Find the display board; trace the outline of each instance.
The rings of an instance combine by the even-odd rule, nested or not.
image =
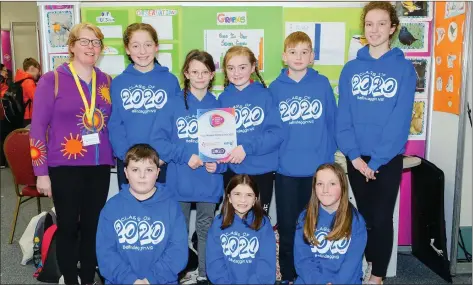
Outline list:
[[[103,55],[97,63],[98,67],[103,71],[113,76],[120,74],[130,62],[125,50],[123,40],[123,34],[129,24],[136,23],[147,23],[153,26],[156,30],[158,35],[160,50],[157,56],[158,61],[163,65],[169,68],[171,72],[177,75],[179,72],[179,62],[180,46],[182,42],[180,24],[180,19],[182,11],[180,6],[169,6],[161,7],[157,6],[141,7],[124,6],[116,7],[104,6],[106,7],[89,7],[81,9],[81,17],[82,21],[90,22],[98,26],[104,34],[104,48]]]

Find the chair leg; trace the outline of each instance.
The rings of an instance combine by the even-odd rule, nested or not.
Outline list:
[[[13,223],[12,222],[12,226],[9,243],[12,244],[13,239],[16,227],[17,219],[19,211],[19,208],[21,203],[22,197],[17,197],[16,210],[15,208]]]
[[[37,211],[38,209],[38,214],[42,213],[41,212],[41,206],[40,197],[37,197],[37,209],[38,207]]]

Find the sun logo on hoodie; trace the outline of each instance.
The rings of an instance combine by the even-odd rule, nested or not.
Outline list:
[[[73,137],[72,133],[70,133],[70,137],[69,139],[65,137],[64,138],[65,142],[60,144],[64,147],[61,151],[62,152],[64,157],[67,156],[68,159],[71,159],[72,156],[75,159],[77,159],[77,155],[84,157],[84,153],[88,152],[87,151],[84,147],[83,149],[82,141],[78,133],[76,136],[77,137]]]
[[[32,160],[32,162],[34,166],[39,166],[43,164],[46,160],[46,149],[45,145],[42,141],[38,140],[30,139],[30,152]]]
[[[99,94],[103,101],[110,105],[111,103],[110,89],[106,84],[102,84],[104,85],[99,86]]]
[[[103,114],[105,113],[102,109],[98,108],[95,109],[93,117],[90,119],[88,119],[83,108],[81,108],[81,112],[75,117],[79,118],[79,122],[77,125],[84,131],[89,132],[87,133],[94,132],[99,132],[106,126],[105,124],[105,120],[108,116]]]

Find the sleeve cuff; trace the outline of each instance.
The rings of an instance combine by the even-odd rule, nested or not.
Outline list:
[[[138,278],[135,274],[131,273],[132,274],[128,274],[125,278],[124,277],[123,284],[134,284],[134,283]],[[152,284],[154,283],[149,282]]]
[[[361,156],[361,154],[357,147],[356,149],[354,149],[348,152],[348,154],[347,154],[350,160],[353,160]]]
[[[382,164],[381,162],[377,160],[372,158],[368,164],[368,167],[374,171],[377,171],[378,169]]]
[[[39,167],[34,169],[34,172],[35,176],[47,176],[49,175],[47,166],[44,166],[39,168]]]

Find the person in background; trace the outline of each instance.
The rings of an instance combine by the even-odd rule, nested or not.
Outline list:
[[[36,83],[40,77],[41,67],[38,61],[33,58],[26,58],[23,62],[23,69],[17,69],[15,76],[15,83],[20,83],[23,91],[23,101],[25,109],[23,122],[25,126],[30,125],[33,111],[33,105],[34,97],[36,89]]]
[[[366,226],[363,218],[349,201],[349,188],[345,172],[342,167],[335,163],[320,165],[313,178],[312,194],[308,205],[299,217],[294,242],[294,263],[298,277],[294,284],[362,284],[362,267],[363,255],[367,239]]]
[[[110,183],[110,169],[113,164],[113,156],[109,138],[107,125],[111,110],[110,91],[109,93],[110,77],[95,66],[103,48],[103,34],[97,26],[89,23],[80,23],[72,27],[67,43],[71,62],[62,64],[53,72],[48,72],[39,80],[33,104],[34,109],[30,134],[30,149],[34,172],[37,177],[37,188],[39,193],[52,197],[57,215],[57,260],[65,284],[78,284],[78,261],[80,261],[80,284],[93,284],[97,264],[95,248],[97,226],[100,212],[106,201]],[[78,255],[75,248],[79,248]]]
[[[156,57],[159,48],[157,31],[150,25],[143,23],[135,23],[128,26],[125,30],[123,40],[126,52],[131,63],[127,67],[125,71],[113,79],[111,88],[112,112],[109,124],[110,136],[114,154],[117,159],[117,174],[119,189],[122,185],[127,183],[124,173],[123,161],[126,151],[133,145],[137,143],[148,143],[152,125],[157,115],[171,97],[176,96],[180,91],[178,80],[168,69],[157,62]],[[167,165],[161,161],[161,173],[157,182],[165,183]]]
[[[4,154],[3,145],[7,135],[13,130],[11,126],[6,119],[3,107],[3,104],[0,104],[0,169],[4,169],[7,164],[6,159]],[[7,68],[4,64],[0,64],[0,100],[4,97],[5,92],[8,90],[9,82],[9,77]]]
[[[363,9],[361,22],[368,44],[357,52],[357,58],[347,63],[341,72],[339,88],[339,108],[336,120],[336,136],[338,147],[347,159],[348,176],[358,209],[367,222],[368,240],[365,255],[368,265],[364,279],[366,283],[381,284],[386,274],[392,251],[393,239],[393,214],[399,189],[403,166],[403,156],[409,132],[416,86],[416,72],[412,63],[406,59],[402,50],[390,47],[390,42],[399,26],[396,10],[390,2],[369,2]]]
[[[105,279],[105,284],[177,284],[178,273],[185,268],[188,260],[187,233],[183,214],[177,202],[174,198],[174,190],[163,184],[156,182],[160,173],[159,166],[159,155],[149,144],[136,144],[125,154],[124,169],[129,184],[124,184],[122,190],[107,202],[100,215],[97,236],[96,250],[100,273]]]

